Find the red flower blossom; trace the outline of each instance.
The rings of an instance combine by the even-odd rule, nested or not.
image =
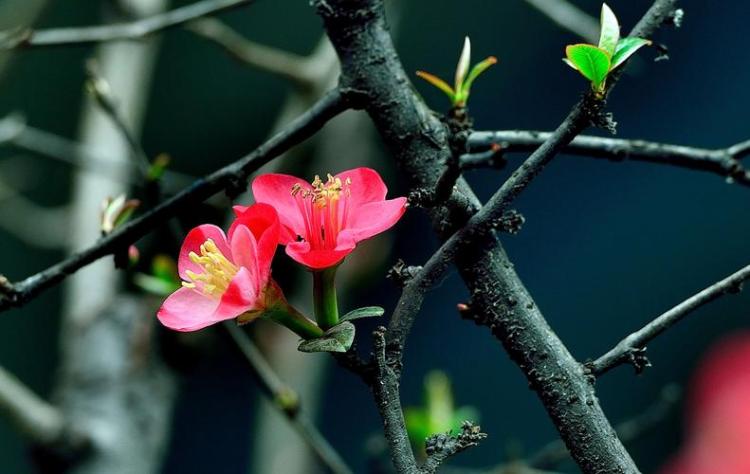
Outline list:
[[[713,349],[701,364],[691,385],[691,392],[687,404],[688,437],[682,451],[662,470],[660,474],[750,474],[750,332],[730,337]]]
[[[358,242],[367,239],[392,227],[406,211],[406,197],[385,200],[387,189],[378,173],[370,168],[356,168],[333,176],[329,175],[325,183],[317,175],[311,184],[293,176],[280,174],[267,174],[257,177],[251,185],[256,202],[273,205],[278,212],[282,228],[279,242],[286,247],[287,254],[296,261],[312,269],[328,268],[338,264],[353,250]],[[235,210],[242,213],[244,208],[238,205]]]
[[[169,328],[180,331],[194,331],[221,321],[241,317],[242,322],[248,322],[258,317],[269,306],[283,296],[274,282],[270,279],[271,263],[279,239],[280,227],[277,213],[273,207],[265,204],[257,204],[247,208],[240,214],[230,228],[227,236],[219,227],[212,225],[201,225],[190,231],[186,237],[179,254],[178,269],[183,286],[167,298],[157,314],[160,321]]]

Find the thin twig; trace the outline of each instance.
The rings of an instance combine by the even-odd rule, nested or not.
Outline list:
[[[606,159],[614,161],[624,161],[629,160],[674,166],[714,173],[746,186],[750,186],[750,172],[745,169],[740,161],[750,154],[750,139],[725,148],[709,149],[653,142],[641,140],[632,140],[580,135],[573,139],[561,152],[589,157]],[[495,166],[496,157],[484,150],[494,145],[500,147],[499,153],[527,152],[533,150],[550,138],[551,132],[511,130],[501,131],[473,132],[469,138],[469,150],[481,152],[482,156],[470,155],[463,158],[462,164],[467,163],[470,167]]]
[[[391,459],[398,474],[420,474],[420,469],[417,464],[406,430],[404,416],[401,404],[399,390],[399,373],[388,363],[386,351],[386,328],[378,327],[373,334],[373,359],[375,363],[375,379],[371,386],[384,426],[385,437],[390,449]]]
[[[632,333],[622,340],[612,349],[594,361],[586,365],[592,373],[598,376],[623,363],[631,362],[639,373],[648,363],[644,353],[645,347],[649,342],[694,311],[699,308],[725,295],[738,293],[742,288],[742,284],[750,278],[750,264],[740,270],[708,287],[687,299],[656,318],[637,331]]]
[[[33,30],[7,31],[0,34],[0,49],[8,50],[22,48],[81,45],[112,41],[133,40],[140,40],[152,34],[182,25],[191,21],[252,3],[253,0],[203,0],[192,4],[131,22],[97,26],[58,28],[39,30]]]
[[[130,154],[139,170],[143,178],[147,177],[151,166],[148,156],[134,132],[126,122],[125,118],[120,111],[116,100],[106,79],[99,74],[98,68],[94,60],[89,60],[86,65],[87,85],[87,89],[101,110],[109,119],[129,146]]]
[[[485,439],[487,435],[481,431],[480,427],[468,421],[464,421],[461,428],[460,432],[456,434],[448,433],[443,433],[430,436],[426,441],[426,451],[427,457],[420,470],[424,474],[434,474],[447,459],[469,448],[477,446],[481,440]]]
[[[574,33],[589,42],[596,44],[599,33],[599,24],[597,20],[566,0],[525,0],[528,4],[532,6],[563,28]]]
[[[268,363],[248,335],[233,322],[224,322],[225,328],[247,360],[253,376],[258,383],[263,393],[273,405],[286,419],[318,457],[322,464],[335,474],[349,474],[353,472],[332,446],[310,421],[300,413],[300,404],[296,393],[281,380]]]
[[[340,90],[336,89],[327,94],[305,113],[296,119],[286,128],[244,157],[195,182],[190,186],[137,218],[130,221],[109,234],[87,249],[72,255],[67,259],[21,281],[8,285],[0,291],[0,311],[23,305],[35,297],[41,292],[59,283],[71,274],[91,263],[126,247],[169,218],[179,214],[222,190],[235,192],[245,187],[245,181],[251,173],[272,159],[310,136],[322,127],[330,119],[348,109],[348,102]]]
[[[220,46],[232,57],[246,64],[258,69],[281,77],[306,90],[312,89],[316,80],[308,66],[308,61],[306,57],[250,41],[219,20],[212,18],[206,18],[189,23],[184,27],[189,31]]]

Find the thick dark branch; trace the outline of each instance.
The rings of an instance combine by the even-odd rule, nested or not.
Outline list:
[[[741,142],[726,148],[716,149],[706,149],[638,140],[617,139],[608,137],[578,136],[560,151],[561,152],[589,157],[606,159],[614,161],[624,161],[629,160],[668,165],[709,172],[728,178],[743,185],[750,186],[750,174],[739,161],[750,154],[750,140]],[[482,152],[494,145],[501,147],[498,153],[528,152],[534,150],[552,136],[550,132],[512,130],[500,131],[474,132],[469,139],[469,149]],[[491,153],[478,159],[473,155],[468,155],[463,164],[473,167],[485,166],[494,166],[495,154]]]
[[[529,382],[540,397],[576,461],[585,473],[633,473],[637,469],[610,426],[599,405],[593,389],[581,367],[549,327],[520,280],[495,237],[484,232],[483,239],[463,248],[459,255],[438,254],[433,265],[441,269],[456,255],[460,271],[472,294],[472,307],[478,322],[490,327],[528,378]],[[343,83],[363,94],[365,107],[414,189],[435,189],[435,182],[451,156],[445,127],[438,122],[413,91],[393,46],[384,18],[380,0],[319,0],[314,3],[325,22],[327,31],[342,61]],[[582,110],[573,111],[555,142],[542,147],[530,164],[522,167],[512,180],[520,186],[504,189],[497,211],[528,184],[544,163],[591,120]],[[454,193],[443,208],[431,210],[436,228],[444,236],[460,227],[479,207],[478,201],[464,181],[459,179]],[[650,35],[674,9],[674,1],[657,1],[634,32],[639,35]],[[399,326],[404,330],[389,331],[387,348],[392,360],[400,356],[399,347],[407,334],[414,316],[409,309],[392,328]],[[424,281],[431,280],[422,274]]]
[[[60,46],[79,45],[121,40],[140,40],[152,34],[181,25],[200,18],[212,15],[238,7],[249,4],[254,0],[204,0],[192,4],[146,18],[126,23],[119,23],[108,25],[84,27],[57,28],[37,31],[33,30],[7,31],[0,34],[0,49],[8,50],[19,48]]]
[[[322,127],[329,120],[349,108],[348,102],[342,92],[337,89],[328,93],[310,109],[251,153],[204,178],[197,180],[190,186],[139,217],[134,219],[101,239],[89,248],[73,255],[67,259],[21,281],[12,284],[5,280],[0,283],[0,311],[25,304],[41,292],[59,283],[72,273],[101,258],[123,249],[168,219],[185,211],[223,190],[234,193],[245,188],[248,176],[269,161],[309,137]]]
[[[641,412],[617,424],[615,429],[622,442],[627,444],[635,442],[644,436],[655,430],[673,413],[677,404],[681,397],[680,387],[671,383],[662,389],[657,400]],[[569,459],[569,454],[562,442],[554,441],[539,449],[535,454],[526,459],[525,463],[532,467],[540,469],[554,469],[561,463]]]
[[[227,321],[223,325],[249,363],[252,375],[258,384],[262,392],[279,412],[285,417],[293,428],[313,451],[321,462],[332,474],[351,474],[352,472],[341,457],[326,439],[308,419],[301,415],[298,395],[279,378],[247,334],[232,321]]]
[[[694,311],[699,308],[727,294],[734,294],[741,291],[743,283],[750,278],[750,264],[740,270],[697,293],[656,318],[639,330],[627,336],[608,352],[589,364],[587,366],[594,375],[600,375],[614,367],[626,362],[632,362],[638,372],[649,364],[643,352],[649,342]]]

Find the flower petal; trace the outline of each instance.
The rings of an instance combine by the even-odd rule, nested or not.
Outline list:
[[[351,213],[343,231],[339,235],[339,239],[346,238],[350,238],[357,242],[367,239],[392,227],[403,215],[406,209],[406,198],[401,197],[390,200],[365,204],[358,208]]]
[[[280,174],[264,174],[257,177],[252,184],[252,191],[256,202],[269,204],[276,209],[282,228],[279,242],[283,245],[296,240],[297,235],[306,235],[305,221],[296,199],[292,194],[292,188],[296,185],[301,186],[303,190],[312,190],[311,185],[305,181],[290,175]]]
[[[336,249],[328,250],[311,250],[309,242],[291,242],[286,247],[286,253],[293,259],[299,263],[313,269],[321,269],[333,266],[341,262],[354,248],[353,243],[350,247],[344,246],[337,246]]]
[[[243,268],[247,269],[253,282],[259,283],[254,289],[258,292],[261,285],[260,269],[258,263],[257,244],[256,239],[252,232],[245,225],[233,226],[233,231],[230,243],[232,251],[232,256],[235,264]],[[269,268],[264,272],[268,275]]]
[[[387,187],[378,173],[373,169],[364,167],[360,167],[337,174],[336,177],[341,179],[345,184],[349,179],[350,183],[349,190],[350,191],[349,202],[353,210],[359,206],[371,202],[380,201],[384,200],[387,193]]]
[[[189,259],[189,253],[194,252],[200,255],[200,247],[209,238],[213,240],[217,247],[225,257],[230,258],[231,256],[230,248],[223,230],[215,225],[205,224],[192,229],[187,235],[183,243],[179,254],[178,263],[178,272],[180,277],[184,280],[188,280],[186,272],[189,270],[196,273],[203,273],[203,268]]]
[[[222,296],[216,309],[213,316],[215,321],[220,321],[234,318],[247,311],[260,308],[261,304],[258,300],[259,294],[257,290],[258,286],[258,282],[249,270],[245,267],[241,267],[230,283],[227,289]]]
[[[164,302],[157,313],[157,317],[163,325],[171,329],[184,332],[201,329],[216,322],[213,315],[218,306],[219,302],[203,295],[195,290],[187,288],[180,288],[169,296]]]
[[[266,268],[270,271],[270,266],[280,238],[281,227],[276,209],[272,206],[267,204],[259,203],[248,207],[236,206],[234,208],[237,217],[231,226],[228,233],[230,241],[233,239],[233,234],[237,226],[243,225],[251,231],[257,244],[257,263],[260,269]],[[267,273],[261,272],[260,276],[263,281],[267,280]]]

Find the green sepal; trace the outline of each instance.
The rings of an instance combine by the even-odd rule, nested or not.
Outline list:
[[[357,319],[367,318],[374,317],[379,317],[383,315],[385,311],[382,307],[376,306],[369,306],[367,307],[362,307],[351,311],[344,315],[340,320],[343,321],[349,321]]]
[[[320,337],[303,341],[298,347],[299,351],[308,353],[317,352],[346,352],[351,346],[354,340],[356,328],[351,322],[344,321],[329,329]]]

